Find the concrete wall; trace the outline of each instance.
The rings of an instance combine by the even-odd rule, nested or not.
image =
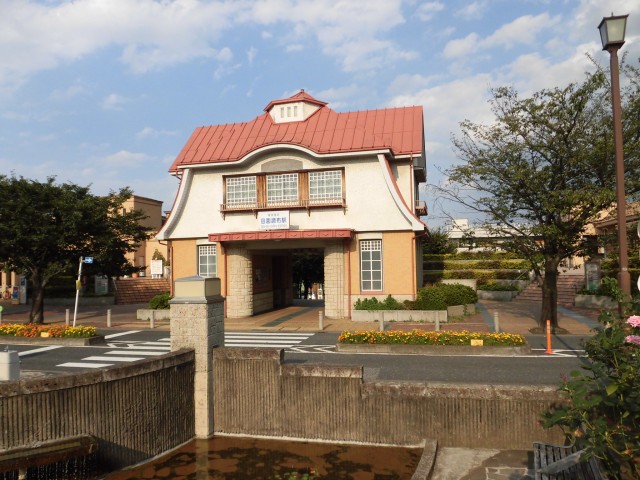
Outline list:
[[[434,438],[443,446],[507,449],[531,449],[532,441],[563,442],[560,430],[546,431],[539,426],[540,413],[560,399],[555,388],[463,384],[459,385],[431,384],[412,382],[363,382],[362,367],[288,364],[282,364],[282,349],[214,349],[214,424],[216,433],[294,437],[317,440],[367,442],[404,445],[417,444],[425,438]]]
[[[0,383],[0,416],[2,423],[0,430],[0,449],[34,445],[35,443],[83,434],[93,435],[98,441],[97,458],[101,472],[112,471],[150,458],[192,439],[194,435],[194,352],[183,350],[148,360],[143,360],[124,366],[112,367],[82,374],[32,378]]]

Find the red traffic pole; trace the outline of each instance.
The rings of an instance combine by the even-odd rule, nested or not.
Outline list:
[[[545,352],[543,353],[548,354],[553,354],[553,352],[551,348],[551,321],[547,319],[546,324],[546,330],[547,344],[547,348]]]

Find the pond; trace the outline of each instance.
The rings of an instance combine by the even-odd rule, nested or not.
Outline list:
[[[271,439],[222,436],[204,440],[195,440],[152,461],[126,470],[110,474],[104,478],[109,480],[168,479],[174,480],[187,479],[256,480],[297,479],[366,480],[395,480],[410,479],[417,467],[422,453],[422,448],[387,447],[363,445],[351,445],[277,440]]]

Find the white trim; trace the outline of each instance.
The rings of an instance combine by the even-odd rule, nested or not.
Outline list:
[[[409,210],[406,204],[400,196],[396,186],[395,180],[391,176],[388,168],[386,159],[383,154],[378,154],[378,159],[381,171],[389,192],[394,200],[396,206],[411,225],[412,230],[417,231],[424,231],[426,225],[415,216],[411,210]]]
[[[200,246],[201,245],[210,245],[217,244],[217,242],[212,242],[207,239],[209,238],[202,238],[196,240],[196,245]]]
[[[362,233],[357,233],[357,239],[360,240],[367,240],[371,239],[380,240],[384,237],[382,232],[364,232]]]
[[[185,170],[181,180],[179,190],[177,194],[176,199],[169,218],[162,227],[156,236],[156,240],[167,240],[177,225],[181,216],[182,216],[187,200],[189,190],[190,191],[193,178],[193,173],[189,169]]]
[[[214,163],[190,164],[177,166],[178,170],[187,171],[191,169],[210,168],[228,168],[231,166],[236,166],[253,160],[254,157],[263,155],[267,152],[273,150],[291,149],[300,151],[309,155],[317,159],[349,157],[358,157],[376,155],[383,155],[392,153],[389,149],[369,150],[346,152],[337,153],[319,154],[305,147],[297,145],[279,143],[265,146],[252,151],[240,159],[235,161],[226,161]],[[403,157],[394,157],[398,159]]]

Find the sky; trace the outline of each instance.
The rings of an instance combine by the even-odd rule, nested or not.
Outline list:
[[[261,114],[271,100],[286,98],[303,89],[338,112],[419,105],[424,107],[427,179],[419,194],[428,204],[430,216],[423,218],[430,227],[443,225],[449,216],[466,219],[474,215],[457,205],[440,202],[431,186],[447,184],[444,171],[458,161],[450,141],[464,119],[490,124],[493,119],[488,102],[491,87],[512,86],[523,96],[580,80],[595,67],[589,57],[606,66],[610,55],[602,50],[597,26],[604,16],[629,14],[625,44],[622,49],[630,63],[638,64],[640,53],[640,0],[240,0],[218,1],[194,0],[0,0],[0,174],[43,180],[54,175],[57,181],[90,186],[93,193],[100,196],[127,186],[138,195],[163,201],[163,210],[171,210],[179,181],[167,171],[196,126],[248,121]]]

